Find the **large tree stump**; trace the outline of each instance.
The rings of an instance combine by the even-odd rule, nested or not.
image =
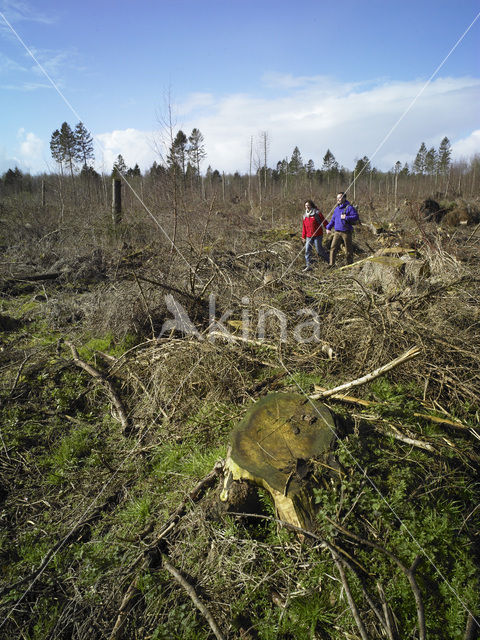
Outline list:
[[[227,502],[236,482],[244,480],[267,489],[273,498],[279,519],[304,529],[310,528],[314,513],[314,495],[312,489],[318,482],[323,470],[331,466],[328,461],[335,436],[335,425],[333,416],[327,407],[320,402],[307,399],[299,394],[289,393],[271,393],[255,403],[232,433],[231,446],[225,465],[225,480],[220,500]]]

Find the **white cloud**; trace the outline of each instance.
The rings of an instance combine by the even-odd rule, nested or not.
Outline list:
[[[26,21],[29,22],[35,22],[45,24],[53,24],[55,21],[55,17],[51,15],[49,16],[39,11],[38,8],[33,7],[29,2],[18,0],[0,0],[0,9],[10,22],[15,23]],[[6,30],[7,27],[3,22],[3,26]]]
[[[38,83],[30,82],[24,82],[20,84],[7,84],[1,85],[1,88],[5,90],[20,91],[24,92],[35,91],[39,89],[50,89],[52,88],[50,84],[37,82]]]
[[[18,62],[7,56],[4,53],[0,52],[0,74],[6,74],[10,72],[17,73],[21,72],[26,71],[26,67],[22,66]]]
[[[96,135],[95,138],[99,152],[96,164],[106,172],[110,172],[119,153],[122,155],[127,166],[133,167],[137,162],[142,169],[150,167],[154,160],[160,161],[156,149],[155,135],[153,132],[143,131],[133,128],[129,128],[125,130],[117,130]]]
[[[468,159],[477,154],[480,154],[480,128],[471,133],[468,137],[460,139],[452,145],[452,157],[455,159]]]
[[[343,84],[324,77],[267,76],[268,83],[275,86],[279,95],[256,96],[248,94],[233,94],[215,98],[209,94],[192,94],[182,105],[182,128],[187,135],[196,126],[204,136],[207,154],[206,164],[227,172],[248,170],[250,142],[252,135],[256,140],[260,131],[267,131],[269,138],[269,165],[274,166],[278,160],[289,156],[297,145],[305,162],[311,158],[319,168],[326,150],[330,149],[340,164],[352,168],[356,158],[367,155],[375,166],[383,170],[389,170],[396,161],[411,162],[422,142],[437,147],[444,136],[449,137],[456,155],[458,146],[464,153],[478,145],[478,137],[473,134],[463,140],[466,131],[474,131],[478,125],[477,106],[480,102],[480,78],[439,78],[425,87],[425,81],[397,82],[380,81],[361,85]],[[159,159],[155,149],[153,132],[129,129],[98,135],[105,148],[105,164],[110,167],[118,154],[122,154],[130,167],[137,161],[143,170]]]
[[[15,157],[11,157],[7,150],[2,146],[0,146],[0,175],[4,173],[9,169],[13,169],[17,166],[20,167],[21,163],[19,159]]]
[[[178,113],[181,115],[189,114],[198,109],[202,109],[206,107],[210,107],[215,104],[214,98],[212,94],[206,93],[197,92],[189,95],[187,99],[183,102],[179,104],[178,109]]]
[[[19,154],[21,166],[26,168],[29,171],[34,170],[39,166],[44,163],[44,159],[43,154],[45,146],[44,141],[32,132],[27,132],[23,127],[17,132],[17,137],[19,141]]]

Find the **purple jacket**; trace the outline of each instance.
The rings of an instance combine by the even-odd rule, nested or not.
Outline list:
[[[337,205],[330,221],[326,228],[330,231],[333,227],[335,231],[346,232],[352,232],[353,228],[351,223],[353,223],[359,220],[359,215],[355,208],[345,199],[344,203]],[[346,219],[341,218],[342,213],[346,213]]]

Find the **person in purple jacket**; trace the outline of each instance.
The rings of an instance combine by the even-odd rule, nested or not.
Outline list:
[[[353,263],[353,245],[352,240],[353,224],[359,220],[358,212],[347,200],[344,192],[337,193],[337,205],[330,221],[326,228],[327,234],[331,233],[333,227],[334,233],[330,249],[329,266],[334,266],[336,254],[342,243],[345,244],[347,265]]]

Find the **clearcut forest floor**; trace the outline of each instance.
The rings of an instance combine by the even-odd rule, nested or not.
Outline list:
[[[0,280],[0,638],[29,640],[258,638],[263,639],[449,638],[478,638],[479,602],[480,232],[476,201],[442,203],[450,211],[475,211],[468,224],[453,226],[427,221],[414,203],[396,212],[360,207],[361,221],[354,234],[356,264],[347,268],[342,253],[334,270],[319,263],[306,275],[300,241],[301,200],[274,203],[277,219],[260,219],[236,204],[225,212],[202,209],[179,213],[176,249],[142,211],[129,212],[114,229],[107,213],[45,209],[12,200],[2,205]],[[302,537],[278,523],[267,491],[254,491],[253,515],[239,515],[219,502],[223,465],[231,431],[255,400],[270,392],[310,393],[359,378],[416,346],[420,354],[373,381],[349,391],[350,400],[327,399],[339,426],[335,457],[342,470],[340,477],[327,471],[315,496],[318,511],[312,531]],[[227,337],[212,333],[213,304],[216,319],[230,332]],[[171,326],[175,311],[187,320],[183,333]],[[168,233],[174,232],[170,214],[158,218]],[[266,336],[258,340],[263,322]]]

